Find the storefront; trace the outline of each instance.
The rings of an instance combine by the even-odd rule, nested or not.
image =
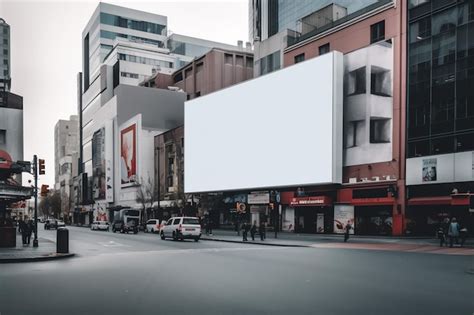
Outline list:
[[[435,236],[437,230],[442,223],[455,217],[461,226],[467,228],[470,235],[474,235],[474,212],[470,211],[469,206],[470,194],[455,194],[448,196],[426,197],[416,197],[408,200],[407,216],[406,229],[408,234],[412,235]]]
[[[334,211],[331,198],[327,196],[312,196],[308,197],[296,197],[291,199],[290,207],[294,208],[295,228],[295,233],[332,233],[333,231]]]

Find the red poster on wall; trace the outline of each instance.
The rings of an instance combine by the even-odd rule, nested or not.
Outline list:
[[[120,133],[121,145],[121,183],[125,186],[137,183],[137,180],[136,141],[136,124],[132,124],[132,125],[126,128],[122,129]]]

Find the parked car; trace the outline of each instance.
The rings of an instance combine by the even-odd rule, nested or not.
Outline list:
[[[134,221],[131,221],[127,223],[122,220],[116,220],[118,221],[114,221],[112,225],[112,230],[114,233],[118,231],[122,233],[125,233],[132,232],[135,234],[139,233],[138,232],[138,227],[136,226]]]
[[[161,227],[160,220],[156,219],[151,219],[146,222],[145,231],[145,232],[158,233],[160,232]]]
[[[52,219],[49,219],[45,221],[44,228],[45,230],[49,230],[53,228],[53,229],[56,228],[56,220]]]
[[[102,230],[109,231],[109,222],[103,221],[94,221],[91,225],[91,230]]]
[[[66,226],[65,222],[61,220],[57,220],[56,223],[56,224],[55,228],[57,229],[62,227],[66,227]]]
[[[162,228],[160,232],[161,239],[163,240],[167,237],[170,237],[174,240],[194,239],[197,243],[201,236],[201,226],[198,218],[194,217],[174,217],[169,219],[166,223]]]

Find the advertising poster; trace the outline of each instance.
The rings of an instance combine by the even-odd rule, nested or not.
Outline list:
[[[317,233],[324,233],[324,213],[317,213],[317,219],[316,223]]]
[[[133,185],[137,183],[137,157],[136,159],[137,151],[137,125],[138,124],[134,123],[129,126],[121,130],[120,135],[121,161],[121,182],[122,186],[129,186]]]
[[[94,211],[93,213],[94,215],[93,221],[108,221],[106,206],[102,204],[95,204]]]
[[[92,144],[92,159],[93,175],[92,173],[93,181],[93,196],[94,200],[98,200],[105,199],[106,186],[105,153],[105,126],[93,133]]]
[[[107,202],[113,202],[114,198],[113,197],[113,191],[114,193],[113,186],[113,145],[113,120],[108,120],[105,126],[105,172],[106,190],[105,194],[106,194],[105,198]]]
[[[354,234],[354,206],[350,205],[335,205],[334,208],[334,233],[343,234],[344,234],[344,230],[346,225],[349,224],[353,227],[350,231],[350,234]]]
[[[431,159],[423,159],[422,170],[422,181],[425,182],[429,182],[436,181],[437,179],[437,161],[436,157]]]

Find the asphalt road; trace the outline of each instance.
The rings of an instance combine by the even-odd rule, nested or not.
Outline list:
[[[70,231],[70,249],[78,255],[71,259],[38,263],[6,264],[0,266],[0,315],[21,314],[444,314],[474,314],[474,276],[465,271],[474,266],[473,256],[463,256],[321,248],[289,248],[204,241],[162,241],[157,234],[117,234],[72,227]],[[41,231],[41,237],[54,239],[55,231]]]

